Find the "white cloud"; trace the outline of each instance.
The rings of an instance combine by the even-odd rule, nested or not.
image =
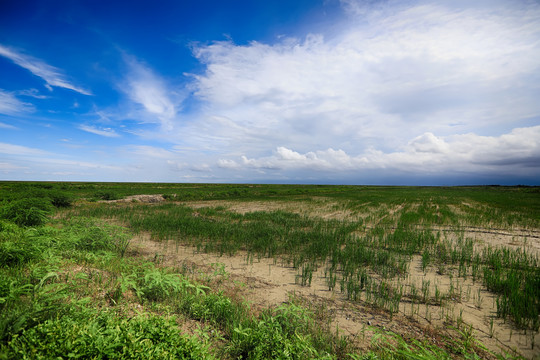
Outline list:
[[[450,149],[445,141],[436,137],[433,133],[428,132],[423,134],[419,136],[414,139],[408,144],[412,152],[421,153],[448,153]]]
[[[501,133],[509,128],[523,126],[523,121],[540,115],[539,59],[540,55],[540,5],[533,3],[508,4],[493,6],[460,6],[455,4],[418,1],[411,4],[360,2],[346,1],[349,10],[363,12],[364,16],[351,16],[341,28],[330,35],[312,34],[301,40],[288,38],[272,45],[255,42],[239,46],[230,41],[195,47],[193,55],[207,67],[205,73],[193,75],[195,96],[204,102],[202,110],[193,116],[196,120],[175,132],[184,140],[189,137],[203,143],[205,137],[222,151],[248,153],[261,156],[270,149],[280,146],[305,152],[315,148],[340,148],[348,153],[358,153],[372,147],[388,152],[404,146],[418,134],[435,133],[445,136],[458,132]],[[412,144],[420,148],[422,138]]]
[[[92,180],[99,181],[112,181],[126,175],[126,167],[108,164],[103,158],[95,161],[84,160],[79,158],[75,159],[68,154],[58,154],[41,149],[6,143],[0,143],[0,155],[7,160],[12,159],[11,163],[7,161],[0,164],[0,171],[11,176],[16,176],[12,179],[21,180],[70,180],[77,181],[84,180],[88,181]],[[124,181],[130,180],[128,176]]]
[[[51,153],[40,149],[27,147],[23,146],[6,143],[0,143],[0,154],[14,155],[23,156],[44,156],[51,155]]]
[[[121,86],[122,90],[126,93],[132,101],[142,106],[146,114],[150,116],[151,122],[159,122],[163,130],[172,130],[178,109],[170,96],[175,93],[169,89],[164,80],[154,73],[151,69],[132,58],[127,58],[127,62],[129,67],[129,72],[126,81]]]
[[[0,56],[3,56],[9,59],[19,66],[24,68],[33,74],[41,78],[46,82],[46,86],[51,90],[51,86],[64,88],[72,90],[85,95],[92,95],[90,91],[86,90],[71,83],[62,72],[61,70],[42,61],[2,45],[0,45]]]
[[[210,165],[205,163],[201,163],[203,164],[197,164],[190,167],[189,169],[192,171],[205,173],[208,172],[212,172],[212,169]]]
[[[2,122],[0,122],[0,128],[7,129],[17,129],[16,127]]]
[[[157,147],[145,145],[131,145],[133,146],[128,146],[124,148],[125,152],[130,154],[135,155],[140,158],[161,159],[172,159],[176,157],[175,153],[165,149]]]
[[[25,103],[17,99],[14,94],[0,89],[0,114],[13,115],[13,114],[22,113],[26,112],[33,111],[34,108],[31,104]]]
[[[339,182],[343,175],[361,184],[366,177],[380,175],[379,180],[394,176],[436,174],[443,178],[455,173],[524,175],[540,178],[539,133],[540,99],[540,4],[533,1],[453,1],[341,0],[347,15],[328,28],[313,28],[313,33],[299,38],[282,37],[275,43],[253,42],[238,46],[232,40],[193,46],[193,54],[205,68],[202,72],[188,75],[186,83],[179,85],[174,83],[182,74],[179,68],[176,79],[170,79],[133,57],[125,56],[126,72],[117,85],[128,101],[92,114],[100,117],[95,123],[105,127],[81,125],[81,130],[104,136],[120,136],[111,128],[123,125],[122,134],[137,135],[143,141],[135,145],[119,147],[103,155],[112,163],[123,165],[101,176],[115,174],[125,180],[173,181],[186,180],[290,181],[328,179]],[[16,53],[10,59],[28,69],[48,69],[65,80],[60,71],[32,58]],[[14,95],[41,97],[37,91],[6,93],[4,106],[11,110],[22,103]],[[59,159],[57,155],[42,155],[38,149],[10,148],[12,153],[21,150],[22,156]],[[61,164],[58,173],[69,174],[69,159]],[[190,95],[189,107],[182,103]],[[165,147],[143,145],[165,143]],[[49,86],[57,86],[45,78]]]
[[[219,168],[228,169],[236,169],[240,168],[240,165],[236,162],[234,160],[226,159],[219,159],[217,163],[217,165]]]
[[[103,128],[99,129],[92,126],[84,125],[80,125],[78,128],[81,130],[101,136],[114,138],[115,137],[120,137],[120,136],[114,129],[108,128]]]
[[[513,129],[510,133],[495,137],[482,136],[471,133],[446,137],[438,137],[431,133],[426,133],[411,140],[404,150],[388,153],[371,149],[359,155],[351,155],[341,150],[328,149],[308,152],[303,154],[284,147],[278,147],[272,156],[257,158],[242,157],[241,165],[230,159],[221,159],[218,164],[224,167],[236,169],[243,167],[248,168],[290,171],[301,169],[311,174],[320,171],[331,172],[371,170],[397,170],[407,173],[427,174],[438,173],[442,174],[457,171],[471,173],[494,173],[515,175],[518,173],[524,175],[540,175],[540,126],[533,127]]]
[[[5,162],[0,162],[0,172],[8,173],[10,172],[19,171],[25,169],[25,168],[11,163]]]
[[[540,59],[540,5],[526,2],[495,4],[414,1],[406,3],[389,0],[381,2],[347,0],[342,2],[350,17],[327,32],[324,28],[301,39],[281,38],[274,44],[255,42],[237,46],[232,40],[194,46],[193,55],[206,67],[202,73],[190,74],[187,89],[192,91],[195,105],[186,110],[181,109],[183,88],[179,89],[133,58],[126,60],[130,67],[124,90],[139,109],[131,114],[140,121],[161,124],[160,128],[149,133],[148,128],[135,133],[144,138],[170,141],[172,150],[146,148],[137,165],[165,173],[211,172],[215,177],[272,180],[330,177],[337,179],[343,174],[358,174],[359,181],[370,174],[438,174],[442,177],[455,172],[539,174],[538,167],[532,166],[537,156],[537,145],[526,148],[525,143],[538,144],[535,126],[520,131],[540,117],[540,68],[536,59]]]
[[[17,94],[20,95],[34,98],[39,99],[46,99],[50,97],[43,95],[41,95],[37,89],[32,88],[32,89],[23,90],[17,91]]]

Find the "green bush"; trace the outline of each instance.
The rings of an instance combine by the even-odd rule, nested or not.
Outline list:
[[[120,196],[114,192],[110,191],[99,191],[95,193],[94,196],[99,199],[108,201],[109,200],[116,200],[120,198]]]
[[[150,263],[147,268],[139,275],[139,285],[138,289],[141,296],[146,299],[152,301],[160,301],[164,300],[170,296],[181,291],[183,287],[183,278],[177,274],[168,273],[155,267]]]
[[[9,220],[21,226],[39,226],[44,224],[48,220],[48,216],[52,211],[52,207],[51,203],[48,199],[40,198],[28,198],[16,200],[4,205],[0,210],[0,218]]]
[[[15,238],[8,240],[0,241],[0,266],[6,267],[10,267],[26,263],[32,260],[39,258],[43,249],[42,247],[26,238],[19,240]]]
[[[48,194],[48,196],[51,200],[52,205],[53,205],[58,208],[65,207],[69,207],[72,205],[73,199],[71,196],[65,193],[57,191]]]
[[[21,228],[12,223],[5,222],[0,220],[0,268],[7,268],[20,265],[41,258],[43,251],[47,246],[49,241],[46,237],[40,237],[36,238],[30,235],[28,229]]]
[[[111,250],[114,248],[114,244],[111,239],[109,235],[105,230],[101,228],[96,226],[80,229],[77,240],[76,239],[76,244],[79,249],[86,250],[94,251],[99,250]]]
[[[259,318],[235,327],[229,347],[229,353],[233,358],[252,359],[334,359],[332,355],[317,350],[314,345],[313,339],[309,333],[309,328],[312,321],[311,315],[304,309],[292,304],[282,306],[274,311],[263,312]]]
[[[175,200],[176,198],[176,194],[164,194],[162,195],[165,200]]]
[[[74,358],[97,359],[213,359],[205,345],[190,337],[180,334],[179,330],[174,321],[154,316],[138,316],[128,319],[119,317],[107,311],[99,313],[93,310],[84,312],[78,311],[70,315],[44,321],[36,326],[26,330],[1,347],[0,354],[7,359],[45,359]]]

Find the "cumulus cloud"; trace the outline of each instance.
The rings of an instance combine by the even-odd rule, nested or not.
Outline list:
[[[280,145],[305,151],[315,148],[340,148],[350,154],[375,147],[387,152],[404,145],[417,134],[435,133],[447,136],[459,131],[480,133],[520,126],[520,121],[540,115],[540,104],[536,99],[540,94],[538,60],[540,56],[540,5],[529,3],[461,7],[450,2],[433,3],[422,1],[404,4],[357,1],[344,1],[344,5],[351,15],[339,30],[329,34],[311,34],[302,39],[283,39],[275,44],[254,42],[244,45],[223,41],[194,47],[194,56],[207,67],[205,73],[193,75],[194,95],[206,105],[188,132],[221,137],[222,149],[249,151],[261,154]],[[412,144],[420,149],[424,146],[428,135]],[[444,144],[430,144],[442,152]]]
[[[423,134],[419,136],[414,139],[408,144],[411,151],[417,153],[434,153],[432,154],[441,153],[448,153],[450,150],[448,144],[442,139],[437,137],[433,134],[429,132]]]
[[[329,172],[375,170],[398,170],[404,172],[419,172],[423,174],[438,173],[442,174],[454,171],[477,173],[486,173],[515,174],[516,171],[525,175],[540,174],[540,126],[525,128],[519,128],[497,137],[481,136],[473,133],[439,137],[431,133],[425,133],[411,140],[403,150],[387,153],[372,149],[358,155],[351,155],[342,150],[329,149],[301,153],[285,147],[278,147],[272,156],[256,158],[241,157],[241,163],[226,159],[220,160],[219,164],[223,167],[238,169],[242,167],[247,168],[288,171],[302,169],[311,172],[325,171]]]
[[[29,71],[36,76],[38,76],[46,82],[46,85],[51,91],[53,86],[69,89],[85,95],[93,95],[90,91],[77,86],[71,83],[62,72],[61,70],[44,62],[41,60],[25,54],[0,44],[0,55],[12,61],[19,66]]]
[[[217,161],[217,165],[219,168],[228,169],[239,169],[240,167],[240,166],[236,161],[229,159],[220,159]]]

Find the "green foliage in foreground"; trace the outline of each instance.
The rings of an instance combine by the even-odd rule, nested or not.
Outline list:
[[[33,243],[41,250],[22,257],[19,261],[1,264],[0,273],[0,359],[10,359],[71,357],[105,359],[123,358],[144,359],[207,359],[215,356],[204,339],[181,335],[176,321],[177,317],[187,317],[207,324],[219,331],[227,345],[213,351],[226,358],[260,359],[275,358],[287,359],[334,358],[328,336],[317,330],[308,311],[293,305],[285,305],[274,311],[267,311],[257,318],[251,314],[248,305],[236,302],[218,292],[212,292],[210,288],[189,280],[181,274],[158,268],[149,262],[124,259],[114,246],[104,246],[105,242],[115,243],[110,229],[99,227],[89,222],[82,224],[80,220],[74,220],[61,228],[21,229],[15,225],[3,224],[0,243],[4,248],[4,255],[24,253],[26,245]],[[72,276],[62,275],[63,267],[69,268],[82,259],[88,267],[101,269],[108,272],[109,281],[97,278],[91,279],[84,272]],[[130,306],[133,299],[145,307],[161,306],[170,316],[151,315],[145,311],[127,317],[116,311],[114,306]],[[88,299],[96,296],[92,288],[102,292],[102,285],[107,289],[105,299]],[[107,299],[115,305],[103,308]],[[13,242],[13,246],[6,248],[6,242]]]
[[[210,359],[214,358],[205,345],[194,338],[179,334],[177,326],[173,320],[158,316],[143,315],[130,318],[120,317],[109,311],[99,311],[92,309],[72,312],[68,315],[47,320],[16,335],[6,344],[2,345],[3,359],[42,359],[65,358],[106,359]]]
[[[43,225],[47,220],[48,216],[52,211],[52,205],[49,200],[40,198],[23,198],[21,199],[12,201],[0,209],[0,218],[1,218],[11,221],[20,226],[36,226]]]

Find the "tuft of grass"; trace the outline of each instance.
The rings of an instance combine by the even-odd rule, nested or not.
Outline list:
[[[28,329],[1,346],[0,351],[6,359],[40,358],[44,359],[61,358],[116,359],[214,359],[206,345],[195,338],[179,334],[174,320],[158,316],[141,314],[132,318],[120,317],[110,311],[99,311],[92,309],[76,311],[46,320],[35,326]]]
[[[1,218],[11,221],[17,225],[30,227],[31,226],[39,226],[44,224],[47,220],[52,211],[52,206],[50,200],[42,198],[22,198],[24,199],[15,200],[1,207],[0,208],[0,218]]]

